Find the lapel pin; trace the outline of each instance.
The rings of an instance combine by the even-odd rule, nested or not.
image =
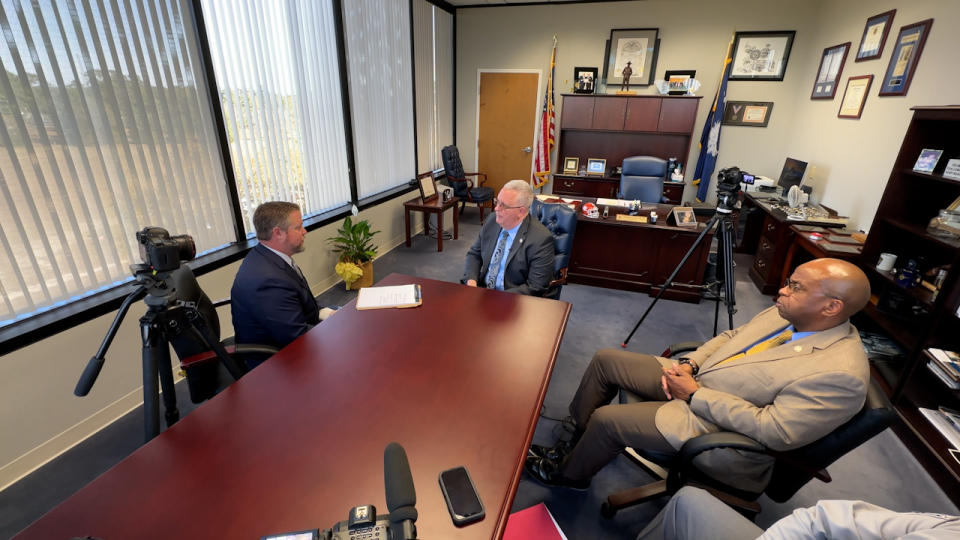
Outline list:
[[[800,352],[802,351],[802,347],[798,345],[795,345],[793,348],[794,351],[796,352]]]

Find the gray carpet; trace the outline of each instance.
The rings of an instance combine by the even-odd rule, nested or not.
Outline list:
[[[861,499],[899,511],[915,510],[956,514],[960,513],[889,429],[829,467],[834,481],[828,484],[813,480],[785,504],[778,504],[761,497],[762,511],[756,523],[765,527],[799,507],[811,506],[821,499]],[[652,299],[644,294],[577,285],[564,286],[560,300],[572,303],[572,311],[533,441],[540,444],[552,444],[556,438],[556,419],[567,416],[567,406],[594,351],[603,347],[619,347]],[[137,448],[142,440],[142,411],[136,410],[0,494],[0,538],[10,537]],[[587,492],[542,487],[525,476],[521,481],[513,506],[516,511],[544,501],[570,539],[631,539],[661,509],[666,499],[623,510],[612,521],[600,517],[599,506],[609,493],[648,482],[650,478],[625,458],[619,457],[596,476]],[[395,272],[454,282],[460,281],[465,253],[479,232],[479,214],[475,208],[468,208],[461,222],[459,240],[444,241],[444,253],[436,253],[436,240],[419,234],[410,249],[400,245],[375,261],[376,278]],[[714,304],[706,301],[698,305],[661,300],[627,346],[630,351],[658,352],[677,341],[706,340],[712,335]],[[737,256],[735,326],[746,322],[752,315],[771,304],[771,298],[761,296],[746,274],[751,259]],[[357,295],[340,284],[319,295],[321,305],[343,305]],[[178,386],[182,414],[192,410],[185,387]],[[727,329],[725,309],[721,309],[720,330]],[[318,243],[308,249],[324,249]]]

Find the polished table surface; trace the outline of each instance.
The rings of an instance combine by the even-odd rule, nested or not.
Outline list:
[[[104,474],[26,529],[19,538],[63,539],[88,534],[105,540],[161,538],[257,538],[266,534],[327,527],[346,519],[350,507],[370,503],[385,514],[383,450],[393,440],[406,448],[416,488],[419,538],[499,538],[503,532],[570,311],[570,304],[391,273],[379,285],[421,283],[424,304],[416,308],[357,311],[352,302]],[[484,520],[459,529],[453,525],[437,482],[440,471],[460,465],[467,466],[487,511]]]

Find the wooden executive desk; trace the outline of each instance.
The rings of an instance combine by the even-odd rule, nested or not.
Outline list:
[[[568,282],[649,293],[653,297],[659,292],[659,286],[665,282],[705,226],[701,223],[695,228],[666,225],[666,219],[673,205],[644,203],[637,215],[648,216],[652,210],[656,210],[659,218],[657,224],[616,221],[616,213],[626,213],[625,208],[609,207],[609,217],[589,218],[578,212],[578,221],[568,273]],[[714,231],[710,231],[681,270],[672,286],[665,292],[663,298],[698,303],[701,298],[701,288]],[[583,198],[584,202],[593,202],[595,199]]]
[[[350,507],[370,503],[386,514],[382,450],[392,440],[406,447],[416,490],[420,539],[499,538],[503,532],[570,310],[568,303],[392,274],[379,284],[422,283],[423,305],[418,308],[356,311],[352,302],[31,525],[17,538],[60,539],[88,535],[104,539],[255,539],[265,534],[328,527],[346,518]],[[452,524],[437,481],[440,471],[460,465],[467,466],[486,508],[486,519],[460,529]]]

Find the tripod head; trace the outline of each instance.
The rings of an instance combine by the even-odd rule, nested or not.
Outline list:
[[[735,208],[738,201],[738,195],[741,189],[741,183],[749,184],[753,184],[755,180],[755,176],[740,170],[737,166],[719,170],[717,177],[717,212],[722,214],[729,215]]]

